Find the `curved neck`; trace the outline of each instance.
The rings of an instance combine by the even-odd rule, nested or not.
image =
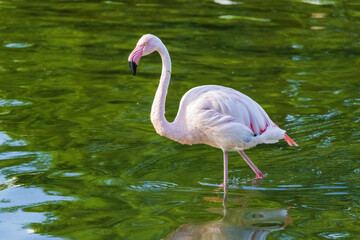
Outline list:
[[[172,133],[171,123],[168,122],[165,117],[165,105],[166,97],[171,75],[171,63],[170,56],[164,44],[161,43],[157,51],[158,51],[162,59],[162,71],[158,88],[152,105],[151,112],[151,121],[158,134],[171,138],[172,138],[173,132]]]

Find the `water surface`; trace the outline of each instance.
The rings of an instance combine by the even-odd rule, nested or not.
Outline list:
[[[235,1],[225,0],[203,1],[16,1],[2,0],[0,4],[0,229],[3,239],[173,239],[188,236],[198,239],[276,239],[360,239],[360,143],[360,80],[360,4],[356,1],[329,0],[277,1]],[[222,151],[203,145],[185,146],[157,135],[149,119],[150,109],[161,71],[160,57],[154,54],[141,59],[136,77],[132,76],[128,67],[127,58],[140,36],[147,33],[157,34],[168,47],[173,62],[172,75],[166,106],[166,116],[170,122],[175,117],[181,96],[189,89],[198,85],[215,84],[231,87],[248,95],[262,105],[274,122],[283,128],[299,144],[298,148],[288,147],[285,141],[270,145],[260,145],[246,152],[265,175],[265,179],[254,181],[254,174],[237,153],[229,153],[230,185],[227,194],[216,185],[222,182]]]

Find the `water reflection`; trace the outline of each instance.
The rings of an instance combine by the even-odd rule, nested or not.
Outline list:
[[[235,5],[242,4],[242,2],[233,1],[227,0],[214,0],[215,3],[222,5]]]
[[[10,48],[24,48],[33,46],[35,44],[29,43],[9,43],[5,45],[5,47]]]
[[[269,233],[283,229],[291,223],[291,217],[287,215],[287,209],[283,208],[277,208],[259,209],[243,207],[237,208],[229,208],[227,205],[228,201],[228,190],[226,187],[222,201],[223,208],[211,209],[209,211],[223,215],[222,220],[209,221],[209,222],[185,224],[181,226],[175,231],[164,238],[166,240],[200,240],[223,239],[231,240],[232,239],[243,239],[260,240],[265,239]],[[236,201],[234,198],[232,201]]]
[[[4,132],[1,132],[0,130],[0,146],[4,145],[7,146],[25,146],[26,144],[26,142],[22,140],[15,140],[13,139],[8,135]],[[4,154],[5,153],[1,153],[0,156],[3,156]]]
[[[360,7],[357,1],[316,0],[272,1],[223,0],[201,1],[62,1],[61,5],[49,1],[0,0],[1,39],[0,64],[0,239],[49,239],[53,236],[59,239],[159,239],[171,239],[206,230],[221,238],[264,235],[268,239],[359,239],[360,141],[359,53]],[[160,35],[169,46],[175,66],[167,101],[169,119],[175,117],[181,95],[192,87],[209,84],[225,85],[237,89],[258,101],[277,123],[294,135],[302,143],[299,149],[288,149],[284,142],[273,145],[262,145],[248,152],[267,176],[257,187],[249,183],[253,171],[234,155],[230,164],[236,188],[230,189],[227,207],[221,207],[222,195],[204,202],[204,196],[213,196],[216,187],[207,183],[219,184],[222,179],[222,163],[218,151],[205,146],[182,146],[156,135],[148,117],[161,66],[155,56],[148,58],[142,75],[134,79],[129,75],[127,56],[138,36],[149,32]],[[287,213],[286,205],[296,207]],[[291,221],[287,214],[293,217],[290,227],[285,226]]]

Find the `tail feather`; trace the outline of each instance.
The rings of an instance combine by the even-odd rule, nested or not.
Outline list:
[[[282,139],[285,133],[285,131],[277,127],[269,127],[271,128],[267,128],[261,135],[258,135],[258,137],[261,137],[261,142],[264,143],[270,144],[271,143],[275,143]]]
[[[287,143],[291,146],[298,146],[298,144],[294,141],[286,134],[283,135],[285,135],[285,139]]]

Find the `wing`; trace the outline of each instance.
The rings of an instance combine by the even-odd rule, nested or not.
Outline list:
[[[253,140],[254,136],[262,134],[269,126],[274,127],[276,126],[265,112],[260,105],[247,96],[233,89],[214,85],[207,85],[194,88],[187,92],[182,99],[180,104],[178,116],[182,116],[188,130],[193,136],[195,142],[203,143],[225,149],[237,149],[241,150],[250,147],[255,144]]]

